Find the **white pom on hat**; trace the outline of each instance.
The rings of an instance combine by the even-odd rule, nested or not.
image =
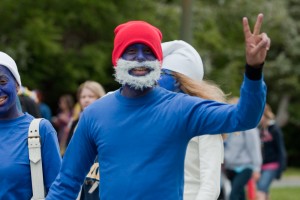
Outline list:
[[[10,56],[5,53],[0,51],[0,65],[2,65],[8,68],[15,78],[16,80],[19,85],[20,87],[21,85],[21,81],[17,66],[15,62]]]
[[[204,73],[202,60],[198,52],[189,44],[184,41],[180,40],[173,40],[175,41],[166,42],[162,43],[163,57],[162,69],[166,69],[180,73],[185,75],[192,79],[197,81],[201,81],[203,79]]]

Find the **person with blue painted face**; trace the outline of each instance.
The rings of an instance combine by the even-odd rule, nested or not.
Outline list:
[[[226,96],[221,89],[211,82],[203,80],[204,73],[202,60],[198,52],[189,44],[181,40],[176,40],[162,43],[162,48],[164,57],[163,59],[161,76],[157,83],[162,87],[173,92],[179,92],[205,99],[213,100],[221,102],[225,102]],[[202,136],[191,138],[187,147],[184,170],[184,200],[210,200],[217,199],[220,193],[221,167],[223,160],[224,151],[223,144],[223,139],[221,135],[202,135]]]
[[[33,194],[32,189],[30,165],[28,146],[28,132],[29,126],[34,117],[27,113],[22,112],[18,96],[18,91],[21,85],[21,81],[15,61],[10,56],[3,52],[0,52],[0,131],[1,129],[0,140],[1,145],[0,154],[0,175],[1,179],[0,184],[0,199],[20,200],[18,199],[30,200]],[[49,121],[44,119],[40,124],[41,148],[44,183],[46,192],[47,192],[58,173],[61,163],[61,159],[59,154],[58,143],[56,133],[53,127]]]
[[[144,21],[130,21],[116,27],[112,60],[115,71],[115,78],[121,85],[120,89],[97,100],[86,108],[82,113],[77,128],[65,154],[60,172],[48,193],[47,200],[67,200],[76,199],[82,183],[97,154],[99,159],[101,183],[99,193],[100,199],[112,199],[151,200],[155,199],[176,200],[183,200],[184,166],[185,153],[188,143],[193,137],[205,134],[217,134],[249,129],[257,125],[264,108],[266,95],[266,88],[262,76],[262,67],[270,41],[266,34],[259,32],[263,16],[259,15],[255,27],[255,32],[251,33],[247,19],[243,20],[246,44],[246,74],[241,89],[241,97],[239,103],[235,105],[231,105],[188,95],[181,93],[175,93],[158,86],[157,81],[160,76],[160,69],[163,57],[161,45],[162,35],[159,29]]]

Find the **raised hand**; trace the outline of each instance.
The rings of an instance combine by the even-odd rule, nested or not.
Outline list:
[[[247,64],[253,67],[256,67],[264,63],[267,53],[270,47],[271,42],[269,37],[268,37],[266,33],[260,33],[260,31],[263,19],[263,14],[259,14],[256,21],[253,32],[252,34],[249,25],[248,20],[245,16],[243,19],[243,25],[245,40],[246,56],[246,60]]]

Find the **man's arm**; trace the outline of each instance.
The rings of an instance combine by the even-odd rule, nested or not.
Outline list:
[[[263,14],[259,14],[252,33],[249,26],[247,18],[243,18],[243,25],[245,41],[246,61],[245,73],[244,80],[241,86],[239,103],[235,105],[221,105],[215,102],[207,102],[203,101],[202,103],[207,105],[202,107],[199,103],[199,109],[195,107],[191,107],[191,119],[188,124],[188,127],[193,127],[190,129],[195,130],[192,136],[208,133],[212,134],[221,132],[226,133],[246,130],[254,128],[259,122],[265,106],[266,98],[266,86],[263,80],[262,70],[267,53],[270,47],[270,40],[266,33],[260,33],[263,18]],[[201,120],[197,119],[197,116],[201,116]]]
[[[73,200],[77,197],[84,179],[90,168],[94,162],[97,153],[95,145],[89,136],[90,127],[85,120],[84,113],[80,118],[77,128],[63,158],[62,166],[59,173],[54,182],[51,186],[48,194],[46,198],[48,200]]]

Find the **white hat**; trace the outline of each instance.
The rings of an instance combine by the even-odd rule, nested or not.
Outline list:
[[[198,52],[189,44],[181,40],[173,40],[175,41],[166,42],[162,43],[163,57],[162,69],[167,69],[173,71],[178,72],[187,76],[192,79],[197,81],[201,81],[203,78],[204,73],[202,60]]]
[[[19,85],[20,87],[21,85],[21,81],[17,66],[15,62],[10,56],[5,53],[0,51],[0,65],[2,65],[8,68],[15,78],[16,80]]]

